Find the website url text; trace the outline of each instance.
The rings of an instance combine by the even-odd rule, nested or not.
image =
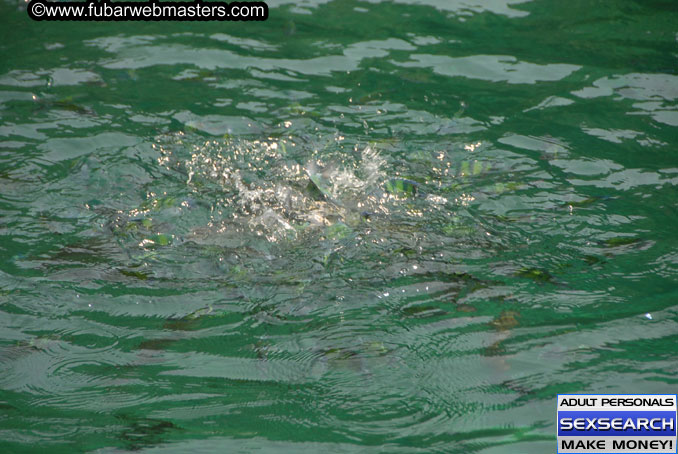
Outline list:
[[[157,0],[153,0],[142,2],[112,2],[108,0],[89,0],[85,2],[51,2],[44,0],[32,0],[28,5],[28,14],[33,20],[40,21],[265,21],[268,17],[268,7],[266,3],[258,1],[250,2],[204,2],[197,0],[190,2],[161,2]]]

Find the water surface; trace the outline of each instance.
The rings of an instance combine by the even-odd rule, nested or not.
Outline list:
[[[559,2],[517,0],[269,1],[270,20],[260,23],[38,23],[28,20],[23,2],[2,0],[0,56],[0,446],[4,452],[119,452],[542,453],[554,450],[556,393],[674,393],[678,363],[677,135],[678,117],[678,13],[671,1]]]

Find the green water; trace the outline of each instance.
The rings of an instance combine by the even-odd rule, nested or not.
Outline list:
[[[24,1],[2,0],[0,10],[0,452],[457,453],[546,453],[555,451],[555,397],[557,393],[675,393],[678,380],[678,151],[678,9],[674,1],[400,0],[393,2],[337,0],[269,0],[270,20],[259,23],[35,23],[27,18]]]

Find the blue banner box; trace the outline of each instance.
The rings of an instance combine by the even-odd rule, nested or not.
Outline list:
[[[676,436],[676,411],[558,411],[558,436]]]
[[[557,421],[558,453],[594,453],[598,454],[627,453],[677,453],[678,398],[675,394],[657,395],[632,394],[626,395],[585,395],[557,395]]]

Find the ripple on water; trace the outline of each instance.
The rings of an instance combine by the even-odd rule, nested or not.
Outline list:
[[[0,451],[24,451],[36,446],[67,452],[75,446],[98,452],[247,452],[542,453],[553,448],[553,396],[558,393],[668,392],[676,384],[675,187],[678,182],[674,154],[678,78],[671,72],[676,20],[655,2],[635,2],[633,8],[519,0],[403,0],[359,3],[322,0],[270,0],[271,16],[265,27],[233,26],[226,34],[219,23],[149,24],[143,35],[123,24],[115,32],[83,23],[76,34],[58,28],[36,32],[22,10],[4,12],[11,29],[0,85],[0,382],[1,390]],[[620,21],[628,28],[623,43],[616,38]]]

